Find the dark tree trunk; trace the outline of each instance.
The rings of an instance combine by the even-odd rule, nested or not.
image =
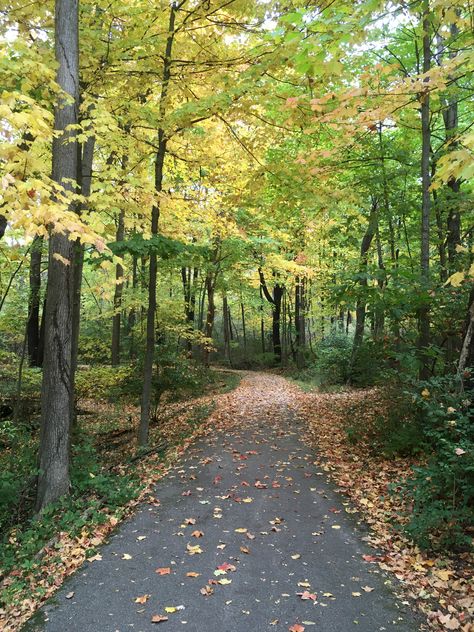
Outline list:
[[[245,360],[247,357],[247,337],[246,328],[245,309],[244,304],[241,300],[241,308],[242,328],[243,338],[244,356]]]
[[[79,239],[75,241],[74,250],[73,279],[73,315],[71,349],[71,418],[72,424],[76,422],[74,386],[78,360],[80,326],[82,281],[84,261],[84,246]],[[92,182],[92,167],[95,144],[95,137],[90,135],[82,148],[78,144],[78,185],[84,198],[90,197]],[[85,206],[81,206],[78,210],[79,214],[85,209]]]
[[[192,333],[194,330],[196,293],[196,287],[198,275],[198,269],[182,267],[181,270],[181,275],[183,287],[184,305],[185,318],[187,325],[188,336],[186,340],[186,345],[188,352],[192,352]]]
[[[428,352],[430,343],[430,308],[427,295],[429,290],[430,270],[429,252],[430,246],[430,209],[431,205],[430,192],[431,179],[430,174],[430,152],[431,142],[430,119],[430,98],[428,88],[420,96],[421,108],[422,141],[421,164],[422,194],[421,223],[420,272],[422,290],[424,294],[424,302],[419,311],[419,334],[418,343],[420,363],[419,373],[420,379],[427,379],[430,375],[430,357]],[[423,73],[430,71],[431,63],[430,33],[431,29],[430,20],[429,0],[423,0]]]
[[[225,355],[230,366],[232,366],[231,350],[230,345],[232,336],[231,329],[230,313],[227,298],[224,294],[223,299],[223,323],[224,345]]]
[[[361,242],[359,271],[360,275],[359,284],[361,287],[361,294],[357,300],[356,307],[356,320],[351,359],[349,365],[349,382],[351,379],[351,375],[361,346],[363,341],[365,327],[366,313],[366,297],[365,295],[368,284],[367,276],[368,260],[368,253],[376,231],[377,213],[378,203],[375,198],[372,203],[368,226]]]
[[[261,314],[260,321],[260,330],[261,346],[262,354],[265,354],[266,349],[265,342],[265,329],[264,316],[263,311],[264,313],[263,302],[263,296],[262,289],[261,287],[259,288],[260,294],[260,301],[261,299],[260,310]]]
[[[121,332],[121,311],[122,307],[123,279],[124,269],[122,263],[116,263],[115,279],[114,304],[114,312],[112,326],[111,357],[111,362],[112,366],[116,366],[120,364]],[[116,237],[117,242],[124,240],[125,228],[124,226],[125,216],[123,208],[119,213],[117,226]]]
[[[73,276],[72,265],[74,254],[74,245],[68,234],[52,233],[50,240],[46,313],[46,334],[41,404],[41,420],[39,458],[39,469],[36,506],[37,511],[41,511],[48,505],[68,493],[70,484],[69,473],[69,453],[71,418],[71,357],[73,317]],[[66,104],[63,99],[55,106],[54,127],[59,133],[53,140],[53,160],[52,171],[53,179],[67,189],[74,190],[77,177],[77,146],[74,140],[75,131],[70,131],[70,126],[77,126],[78,118],[79,57],[78,50],[78,0],[55,0],[55,48],[57,64],[56,81],[62,90],[72,97],[72,103]]]
[[[278,362],[281,363],[282,356],[282,352],[280,332],[281,307],[283,292],[283,287],[277,281],[274,285],[273,292],[273,297],[270,293],[267,287],[262,269],[260,267],[259,270],[260,286],[264,296],[272,306],[272,337],[273,351]]]
[[[27,326],[27,333],[28,349],[29,365],[33,367],[39,367],[40,325],[40,301],[41,279],[41,267],[43,244],[43,238],[38,236],[34,240],[31,248],[29,281],[30,285],[29,302],[29,312]]]
[[[3,238],[4,235],[6,230],[7,224],[7,220],[5,216],[0,214],[0,239]]]
[[[134,329],[136,321],[136,310],[134,306],[132,306],[129,313],[128,322],[128,332],[130,336],[130,340],[129,355],[130,359],[134,359],[136,357],[135,342]],[[138,259],[136,255],[133,255],[132,266],[132,287],[135,293],[138,283]]]
[[[208,301],[204,335],[210,340],[212,340],[215,316],[215,302],[214,298],[215,286],[215,275],[208,271],[206,278],[206,290]],[[210,361],[210,342],[208,342],[204,348],[203,360],[206,367],[209,367]]]
[[[153,365],[155,346],[155,316],[157,301],[156,295],[157,273],[157,254],[153,250],[150,254],[149,267],[149,276],[148,299],[146,329],[146,342],[143,372],[143,384],[141,402],[141,411],[138,438],[139,447],[144,447],[148,444]],[[165,117],[166,109],[166,102],[171,73],[171,56],[175,33],[175,20],[177,8],[175,4],[171,4],[164,60],[159,110],[161,118]],[[162,192],[164,162],[166,154],[168,138],[161,127],[158,131],[158,147],[155,159],[155,167],[154,186],[157,193]],[[159,201],[152,207],[151,232],[153,236],[157,235],[160,211]]]
[[[457,246],[461,244],[461,219],[459,207],[459,194],[461,186],[461,181],[455,178],[451,178],[448,183],[449,192],[448,199],[447,238],[446,240],[447,244],[449,273],[452,274],[456,271]],[[452,151],[458,149],[458,143],[454,140],[458,127],[458,105],[457,96],[449,97],[446,107],[443,111],[443,116],[446,140],[449,144],[449,150]],[[451,40],[455,41],[458,35],[458,29],[455,24],[451,24],[450,29]],[[456,51],[453,51],[450,56],[452,58],[456,56]]]
[[[305,320],[304,297],[304,280],[296,276],[295,293],[295,319],[296,341],[296,363],[298,369],[302,369],[305,363],[304,358],[304,351],[306,342],[305,337]]]

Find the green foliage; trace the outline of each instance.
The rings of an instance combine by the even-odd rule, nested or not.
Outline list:
[[[384,351],[381,343],[368,340],[363,342],[351,367],[352,353],[352,337],[341,333],[334,333],[319,341],[315,346],[315,359],[308,364],[307,368],[298,373],[298,378],[304,382],[313,382],[325,389],[350,383],[359,387],[373,385],[381,380],[385,363],[384,356]]]
[[[76,376],[76,400],[91,398],[96,400],[105,399],[112,401],[125,398],[130,389],[134,368],[128,365],[124,366],[114,367],[106,365],[80,366]]]
[[[472,405],[470,394],[460,393],[458,380],[449,376],[434,378],[427,382],[417,384],[410,392],[413,408],[422,418],[424,436],[429,448],[426,464],[413,468],[413,473],[403,485],[401,492],[411,505],[405,530],[423,548],[450,548],[472,546],[472,534],[468,533],[474,522],[474,426],[472,422]]]

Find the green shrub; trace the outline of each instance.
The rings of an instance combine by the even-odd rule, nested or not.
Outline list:
[[[427,382],[417,383],[410,393],[412,404],[423,422],[423,432],[428,449],[427,464],[415,468],[399,491],[410,504],[410,511],[407,517],[406,531],[422,548],[451,548],[472,546],[472,527],[474,523],[474,426],[472,422],[472,405],[468,395],[459,392],[459,384],[456,378],[450,376],[434,378]]]

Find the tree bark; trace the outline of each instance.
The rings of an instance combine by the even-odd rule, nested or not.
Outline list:
[[[207,338],[212,339],[215,315],[215,302],[214,298],[215,286],[215,275],[208,271],[206,278],[206,290],[208,299],[208,303],[204,333]],[[209,347],[207,344],[204,349],[204,363],[206,367],[209,367],[210,351]]]
[[[112,326],[111,357],[111,362],[112,366],[117,366],[120,364],[121,330],[121,311],[123,288],[123,281],[124,269],[122,263],[116,263],[115,277],[114,306],[114,312]],[[125,230],[124,226],[125,216],[123,208],[119,213],[116,234],[116,242],[123,241]]]
[[[429,290],[430,272],[429,250],[430,246],[430,210],[431,206],[430,191],[431,180],[430,173],[430,153],[431,141],[430,118],[430,98],[428,88],[420,95],[421,105],[422,146],[421,159],[422,198],[421,221],[420,276],[424,302],[419,310],[419,335],[418,342],[420,366],[419,371],[419,377],[423,380],[428,379],[430,375],[430,358],[428,352],[430,341],[430,308],[427,295]],[[430,35],[431,29],[430,19],[429,0],[423,0],[423,73],[429,72],[431,65]]]
[[[40,321],[40,301],[41,279],[41,267],[43,244],[43,237],[37,236],[34,240],[31,248],[29,280],[29,312],[27,326],[27,337],[29,365],[32,367],[39,367]]]
[[[458,364],[458,377],[459,375],[462,390],[472,390],[474,387],[474,287],[470,293],[466,320],[464,337]]]
[[[368,284],[367,276],[368,260],[368,253],[375,234],[376,228],[378,201],[375,198],[372,202],[368,225],[362,240],[360,249],[359,284],[361,287],[361,294],[357,300],[356,307],[356,320],[352,351],[348,372],[349,378],[351,382],[351,376],[359,351],[363,341],[365,327],[366,313],[366,298],[365,294]]]
[[[36,504],[37,511],[41,511],[48,505],[68,493],[70,485],[69,472],[69,441],[71,421],[71,349],[73,318],[73,276],[72,265],[74,254],[74,245],[67,234],[54,233],[50,236],[48,279],[46,309],[46,337],[41,404],[41,422],[39,456],[39,471]],[[54,180],[68,190],[76,190],[77,168],[77,146],[74,140],[76,132],[70,131],[69,126],[77,126],[78,120],[79,68],[78,29],[78,0],[55,0],[55,49],[57,65],[56,80],[61,89],[73,98],[69,105],[62,100],[55,106],[54,121],[58,136],[53,139],[52,175]]]
[[[139,447],[146,447],[148,440],[152,382],[153,363],[155,347],[155,314],[157,302],[156,294],[157,274],[157,254],[153,250],[150,254],[149,267],[149,276],[148,299],[146,329],[146,342],[143,372],[143,384],[141,402],[141,411],[138,435],[138,443]],[[175,4],[171,4],[163,67],[162,82],[159,111],[162,120],[166,113],[166,101],[171,74],[171,56],[175,33],[175,20],[177,8]],[[157,193],[162,192],[164,162],[166,154],[168,139],[162,127],[158,131],[158,147],[155,158],[154,188]],[[151,229],[152,236],[157,235],[160,212],[160,206],[158,200],[152,208]]]
[[[282,352],[280,332],[281,307],[283,292],[283,287],[277,281],[274,285],[273,290],[273,297],[269,292],[262,269],[260,267],[259,270],[260,286],[264,296],[272,306],[272,339],[273,349],[277,362],[281,364],[282,356]]]

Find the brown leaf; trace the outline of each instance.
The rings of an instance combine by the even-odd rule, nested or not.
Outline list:
[[[168,621],[168,617],[167,616],[159,615],[153,615],[151,619],[151,622],[154,623],[159,623],[163,622]]]

